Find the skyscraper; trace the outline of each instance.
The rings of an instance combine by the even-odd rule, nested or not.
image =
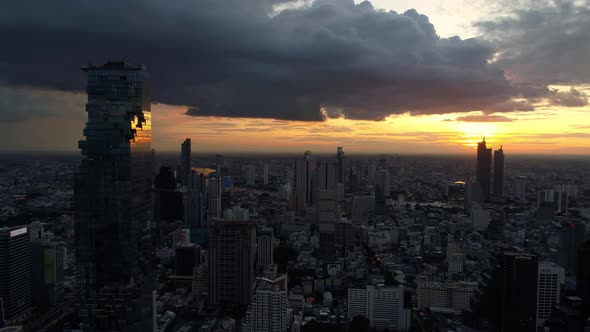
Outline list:
[[[492,148],[487,148],[485,138],[485,136],[482,141],[478,143],[477,156],[477,166],[476,179],[481,187],[483,193],[484,199],[488,198],[490,193],[491,177]]]
[[[315,164],[311,158],[311,151],[305,151],[303,159],[297,159],[295,165],[295,185],[294,200],[295,210],[301,213],[307,205],[313,204],[312,197],[312,179],[315,168]]]
[[[93,297],[105,287],[116,289],[132,285],[138,268],[140,231],[149,219],[152,199],[151,194],[152,179],[151,170],[151,118],[149,89],[146,68],[141,65],[132,65],[122,62],[109,62],[103,65],[83,67],[88,76],[86,112],[89,116],[84,130],[85,138],[79,142],[82,158],[80,169],[75,186],[75,239],[77,274],[81,297],[84,301]]]
[[[493,193],[498,196],[503,196],[504,192],[504,154],[502,146],[499,150],[494,151],[494,158],[493,162],[494,166],[493,181]]]
[[[269,166],[268,164],[264,164],[263,167],[263,184],[267,185],[269,182]]]
[[[406,331],[410,329],[411,317],[411,309],[405,302],[404,287],[376,286],[369,285],[364,288],[348,288],[348,318],[351,322],[357,315],[369,319],[370,327],[379,330]]]
[[[494,255],[495,269],[492,274],[492,278],[489,283],[488,294],[490,299],[488,317],[494,331],[513,331],[534,332],[536,329],[537,295],[538,262],[537,256],[513,252],[499,252]]]
[[[208,219],[215,218],[221,218],[222,216],[221,202],[222,190],[222,184],[220,179],[216,175],[212,175],[209,179],[208,188]]]
[[[229,309],[238,308],[248,305],[251,299],[254,281],[254,267],[256,255],[256,228],[254,222],[246,221],[229,221],[217,219],[212,219],[209,224],[208,236],[209,282],[209,295],[211,303],[222,305]]]
[[[566,272],[576,275],[577,266],[578,250],[584,241],[585,235],[585,223],[577,221],[567,222],[569,221],[563,221],[559,234],[559,244],[560,248],[559,253],[559,264],[565,268]]]
[[[338,166],[337,183],[345,184],[345,177],[346,176],[345,167],[344,152],[342,147],[337,147],[337,158]]]
[[[191,139],[187,137],[181,145],[181,162],[180,167],[181,173],[179,177],[184,185],[188,185],[191,168]]]
[[[199,172],[196,170],[192,170],[189,176],[184,206],[184,213],[185,225],[192,228],[201,228],[206,227],[205,212],[205,204],[207,196],[207,188],[208,182],[207,175]]]
[[[578,255],[577,260],[578,262],[576,278],[576,289],[578,293],[582,298],[584,302],[584,311],[586,315],[590,314],[590,264],[587,263],[590,261],[590,241],[587,241],[580,246],[578,250]]]
[[[390,197],[390,188],[391,178],[390,174],[388,170],[379,170],[376,172],[375,179],[375,186],[379,188],[378,189],[382,193],[384,197]]]
[[[19,227],[0,227],[0,326],[6,320],[12,319],[25,312],[31,308],[31,258],[30,235],[27,227],[17,226]]]

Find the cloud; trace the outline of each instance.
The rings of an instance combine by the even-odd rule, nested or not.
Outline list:
[[[0,121],[7,122],[21,122],[27,119],[42,117],[66,117],[70,119],[78,119],[82,122],[86,117],[84,110],[86,99],[86,95],[63,91],[10,87],[0,86]]]
[[[587,95],[583,92],[572,87],[569,91],[562,91],[552,90],[549,96],[549,100],[554,104],[570,107],[580,107],[588,105],[588,99]]]
[[[323,121],[326,114],[320,111],[338,109],[339,115],[350,119],[380,120],[393,113],[434,114],[482,110],[509,102],[520,92],[506,78],[499,64],[489,62],[496,52],[495,45],[481,39],[439,38],[427,17],[413,10],[401,13],[376,10],[368,1],[355,5],[352,0],[281,1],[273,0],[192,0],[162,1],[158,0],[50,1],[22,0],[1,6],[0,15],[0,37],[3,41],[0,64],[6,84],[83,91],[86,77],[76,68],[89,62],[101,63],[109,59],[148,64],[151,73],[154,100],[161,103],[190,106],[187,115],[271,118],[290,120]],[[279,12],[274,10],[278,4],[283,10]]]
[[[476,25],[483,37],[497,47],[497,63],[506,70],[511,79],[522,82],[539,82],[543,84],[558,83],[568,84],[587,83],[590,76],[590,68],[587,63],[590,52],[590,0],[572,0],[550,1],[524,0],[505,2],[510,11],[500,18],[477,23]]]
[[[487,115],[483,114],[481,115],[472,115],[462,116],[455,118],[455,121],[464,122],[511,122],[514,120],[510,118],[505,116],[495,115]]]

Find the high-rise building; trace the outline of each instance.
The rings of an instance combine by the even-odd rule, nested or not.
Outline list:
[[[316,170],[318,175],[318,190],[335,190],[337,189],[339,165],[336,160],[322,160],[317,162]]]
[[[537,203],[537,208],[548,206],[553,207],[553,209],[556,213],[560,213],[562,214],[567,213],[569,201],[567,192],[564,192],[560,190],[546,190],[538,192]]]
[[[358,316],[369,319],[370,327],[380,330],[406,331],[410,329],[411,317],[411,305],[405,302],[404,287],[376,286],[369,285],[364,288],[348,288],[348,320],[351,321]]]
[[[338,170],[337,179],[337,183],[345,184],[346,169],[344,156],[344,152],[342,147],[337,147],[337,157],[338,167],[337,165]]]
[[[315,169],[315,164],[311,157],[311,151],[305,151],[303,159],[297,159],[295,165],[295,185],[294,200],[295,210],[300,213],[305,210],[306,206],[313,204],[312,196],[312,179]]]
[[[483,193],[484,199],[488,198],[490,193],[491,179],[492,148],[487,148],[485,138],[485,136],[482,141],[478,143],[477,156],[477,165],[476,180],[480,185]]]
[[[375,186],[383,193],[384,197],[390,197],[390,191],[391,177],[389,171],[385,170],[379,170],[376,172],[375,179]]]
[[[585,238],[585,223],[578,221],[563,221],[559,234],[559,264],[565,268],[566,272],[576,275],[578,260],[578,250],[583,243]]]
[[[482,208],[478,203],[474,203],[472,207],[471,214],[471,221],[473,226],[476,231],[486,231],[490,222],[490,211]]]
[[[580,246],[578,250],[577,265],[578,263],[576,278],[576,288],[577,292],[582,298],[584,302],[584,311],[586,315],[590,314],[590,264],[587,263],[590,262],[590,241],[587,241]]]
[[[192,170],[190,174],[186,189],[186,192],[184,204],[184,218],[186,226],[192,228],[205,228],[206,226],[205,212],[206,208],[205,202],[207,201],[207,188],[209,184],[208,175],[197,171],[198,170]]]
[[[103,65],[82,67],[88,76],[86,113],[88,118],[84,131],[85,139],[79,142],[82,156],[80,171],[76,179],[75,192],[75,238],[77,277],[83,301],[93,298],[108,285],[109,291],[133,285],[138,269],[140,232],[150,218],[152,177],[151,166],[151,118],[149,89],[146,68],[141,65],[132,65],[122,62],[109,62]]]
[[[242,324],[242,331],[247,332],[282,332],[287,330],[288,318],[288,308],[287,274],[274,279],[260,278],[256,279],[255,293],[249,306]]]
[[[180,169],[181,173],[179,177],[184,185],[188,185],[190,172],[191,172],[191,139],[187,137],[181,145],[181,160]]]
[[[216,175],[212,175],[208,181],[208,219],[215,218],[222,218],[222,211],[221,207],[222,203],[221,201],[222,191],[222,184],[220,179]]]
[[[373,185],[375,184],[376,168],[376,164],[374,163],[370,163],[368,166],[367,172],[368,174],[368,178],[367,180],[369,185]]]
[[[551,262],[540,262],[538,272],[537,299],[537,326],[543,326],[544,322],[550,318],[552,310],[552,307],[560,302],[560,290],[561,286],[565,281],[565,273],[563,268]]]
[[[538,261],[537,256],[514,252],[497,252],[494,256],[494,265],[495,269],[492,273],[492,277],[489,283],[488,294],[490,301],[488,308],[488,316],[493,331],[515,331],[532,332],[536,331],[537,295]]]
[[[527,184],[526,186],[527,178],[524,176],[520,176],[516,179],[514,191],[515,189],[515,195],[514,195],[516,199],[522,202],[526,202],[526,190]]]
[[[504,196],[504,159],[505,159],[503,150],[502,145],[499,150],[494,151],[494,158],[493,162],[494,166],[493,181],[493,193],[498,196]]]
[[[273,228],[269,227],[263,227],[258,230],[257,235],[257,265],[258,269],[263,269],[268,265],[273,264],[274,260],[273,251],[274,250],[273,243]]]
[[[254,185],[256,181],[256,170],[255,165],[246,165],[243,169],[244,173],[244,177],[247,185]]]
[[[269,166],[268,164],[264,164],[263,167],[263,184],[267,185],[269,182]]]
[[[225,306],[227,308],[238,308],[250,304],[253,289],[256,252],[256,228],[254,222],[246,221],[228,221],[217,219],[212,219],[209,224],[208,237],[209,283],[209,298],[211,303]]]
[[[5,321],[13,319],[24,313],[31,308],[31,247],[30,234],[27,227],[18,226],[16,227],[0,227],[0,325]]]
[[[47,308],[55,305],[61,302],[64,296],[64,244],[57,242],[51,242],[47,240],[31,241],[31,258],[32,280],[31,287],[33,304],[41,308]]]

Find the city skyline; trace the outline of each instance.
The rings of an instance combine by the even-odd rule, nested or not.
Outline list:
[[[62,29],[39,27],[57,47],[70,54],[66,62],[55,51],[25,63],[22,54],[28,47],[11,36],[28,34],[22,27],[39,25],[19,4],[5,9],[6,20],[0,20],[8,45],[2,67],[5,74],[0,84],[0,151],[74,151],[84,123],[83,75],[74,66],[89,63],[101,64],[109,59],[146,64],[153,76],[153,147],[160,151],[175,151],[179,140],[193,138],[196,152],[266,152],[331,151],[333,146],[346,146],[350,152],[384,153],[469,154],[483,135],[496,148],[501,144],[513,154],[554,154],[589,155],[590,74],[585,65],[588,1],[496,2],[446,0],[436,4],[426,1],[355,1],[257,1],[231,9],[198,1],[171,6],[160,5],[149,8],[142,3],[123,7],[109,0],[101,4],[105,9],[91,17],[79,6],[63,12],[59,4],[46,9],[47,21],[59,22]],[[103,16],[113,5],[123,14],[135,10],[140,17],[154,19],[154,28],[121,29],[121,34],[102,29]],[[76,32],[84,19],[89,34],[79,41]],[[207,24],[228,26],[227,32],[212,32]],[[192,23],[180,30],[171,22],[177,19]],[[126,27],[126,20],[117,18],[112,26]],[[104,38],[122,46],[112,50]],[[143,51],[168,47],[168,53]],[[172,35],[176,38],[161,40],[162,35]],[[554,53],[566,47],[570,52]],[[38,43],[41,52],[47,43]],[[533,18],[543,17],[543,25]]]

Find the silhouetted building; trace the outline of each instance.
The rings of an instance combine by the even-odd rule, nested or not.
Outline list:
[[[495,195],[500,196],[504,196],[504,158],[505,160],[504,154],[502,146],[499,150],[494,151],[494,158],[493,162],[494,166],[493,181],[493,191]]]
[[[585,314],[590,316],[590,250],[590,241],[587,241],[578,248],[577,265],[576,283],[577,291],[583,300],[584,304],[584,310]]]
[[[208,185],[208,219],[215,218],[222,218],[222,200],[221,202],[222,194],[222,183],[220,179],[215,175],[214,175],[209,178]]]
[[[257,235],[257,259],[257,268],[262,269],[268,265],[273,264],[274,259],[273,254],[273,238],[273,228],[269,227],[263,227],[258,230]]]
[[[22,314],[31,308],[31,245],[30,234],[27,227],[18,226],[16,227],[0,227],[0,327],[6,319],[6,321],[13,319]]]
[[[64,296],[64,243],[52,242],[45,240],[31,241],[32,285],[32,299],[34,305],[43,308],[47,308],[55,305],[61,302]]]
[[[184,185],[188,185],[189,177],[191,170],[191,139],[187,137],[181,145],[181,161],[180,168],[181,174],[178,176]]]
[[[149,220],[152,200],[151,145],[151,124],[150,97],[146,69],[141,65],[136,66],[121,62],[110,62],[100,66],[90,66],[82,68],[88,75],[86,111],[88,118],[84,131],[85,139],[79,142],[82,156],[80,171],[76,179],[75,192],[75,237],[77,280],[83,302],[94,297],[107,286],[109,294],[121,294],[117,289],[131,287],[134,283],[134,278],[139,272],[139,245],[140,233]],[[108,317],[111,311],[106,311],[100,318],[113,323]],[[87,307],[93,312],[97,307]],[[92,319],[92,312],[88,317]]]
[[[338,169],[337,182],[343,184],[345,184],[346,169],[345,166],[344,152],[342,147],[337,147],[337,155]]]
[[[578,250],[584,241],[585,233],[585,225],[583,222],[573,221],[563,221],[559,234],[559,243],[560,247],[559,254],[559,264],[564,267],[567,272],[576,275],[576,271],[578,263]]]
[[[477,156],[477,164],[476,181],[480,184],[482,191],[484,199],[488,198],[490,193],[491,179],[492,148],[487,148],[485,138],[485,136],[482,141],[478,143]]]
[[[183,210],[182,193],[176,190],[176,181],[173,170],[169,167],[163,166],[154,181],[155,203],[154,209],[155,219],[158,221],[183,220]]]
[[[186,192],[184,207],[184,215],[185,225],[191,228],[206,228],[206,210],[208,179],[208,175],[197,171],[198,170],[192,170],[190,174]]]
[[[200,259],[201,253],[200,246],[196,245],[183,245],[175,248],[175,274],[181,276],[189,276],[193,275],[193,271],[194,267],[200,264]]]
[[[538,261],[536,256],[527,254],[512,252],[499,252],[494,255],[494,270],[492,274],[492,278],[489,282],[488,294],[490,301],[488,308],[488,316],[493,331],[513,331],[532,332],[536,331],[537,295]]]
[[[295,165],[295,190],[293,194],[294,208],[299,214],[302,214],[306,206],[313,204],[312,185],[312,179],[315,168],[315,162],[311,158],[311,151],[305,151],[303,159],[297,159]]]
[[[243,307],[249,304],[251,300],[254,281],[254,267],[256,255],[256,228],[254,222],[246,221],[228,221],[217,219],[212,219],[209,224],[208,235],[209,285],[209,297],[212,304],[218,304],[230,309]]]

